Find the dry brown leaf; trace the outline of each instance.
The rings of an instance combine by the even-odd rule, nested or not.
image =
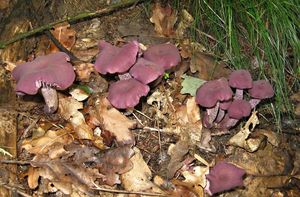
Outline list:
[[[169,5],[165,6],[167,7],[162,7],[158,2],[154,4],[152,17],[150,19],[151,22],[154,23],[155,27],[155,30],[158,34],[166,36],[170,36],[174,34],[174,26],[177,20],[177,11],[174,9]]]
[[[103,130],[104,129],[110,132],[115,136],[118,143],[123,144],[133,144],[134,142],[134,138],[131,131],[129,129],[134,127],[136,124],[136,122],[129,119],[118,111],[118,110],[112,107],[108,100],[104,97],[100,97],[98,101],[96,101],[96,107],[99,123],[100,121],[103,126]]]
[[[80,88],[74,88],[69,92],[72,96],[72,97],[78,101],[82,101],[86,100],[89,96],[89,94],[85,92],[85,91]]]
[[[265,137],[261,135],[256,138],[249,138],[249,136],[254,129],[257,124],[259,124],[259,122],[256,111],[253,111],[251,116],[242,129],[236,134],[232,137],[230,139],[227,144],[228,145],[230,145],[240,147],[250,152],[252,152],[256,151],[259,147],[264,138]],[[251,129],[250,131],[250,126],[252,126]]]
[[[133,164],[133,168],[129,171],[121,175],[121,179],[123,187],[128,191],[142,191],[153,192],[162,193],[162,192],[155,184],[150,181],[152,176],[151,170],[150,170],[148,166],[144,160],[142,155],[139,149],[135,147],[134,150],[135,154],[130,160]]]
[[[59,101],[59,112],[60,114],[63,118],[71,123],[78,138],[79,139],[87,139],[91,140],[95,138],[93,138],[93,133],[92,129],[88,126],[82,113],[77,110],[83,108],[83,104],[72,97],[67,97],[65,98],[60,98]]]
[[[94,64],[88,63],[79,63],[74,66],[75,67],[75,71],[79,80],[83,82],[88,82],[90,78],[91,73],[94,72],[95,72]]]
[[[97,165],[97,168],[99,168],[99,171],[106,176],[104,182],[109,185],[112,186],[116,184],[120,184],[119,175],[124,173],[132,169],[132,163],[129,159],[133,156],[134,152],[129,146],[123,146],[125,147],[120,147],[113,149],[111,149],[106,152],[102,155],[100,156],[99,161]]]
[[[222,62],[218,62],[210,55],[200,52],[194,52],[191,58],[190,67],[192,73],[198,72],[198,75],[200,79],[207,80],[216,79],[222,77],[228,77],[230,72],[230,70],[226,68],[224,64]]]
[[[56,39],[67,49],[70,50],[73,46],[75,44],[76,38],[76,34],[75,30],[70,27],[70,24],[66,23],[57,24],[59,25],[54,26],[54,30],[51,30],[51,32]],[[56,44],[51,43],[50,46],[49,53],[51,53],[59,51],[59,49],[54,45]]]
[[[64,98],[59,98],[59,113],[64,119],[68,121],[74,114],[78,112],[78,110],[83,108],[83,104],[72,97],[66,97]]]
[[[39,168],[35,168],[31,166],[30,166],[27,173],[28,176],[27,181],[29,188],[34,189],[39,185],[38,181],[39,177]]]
[[[65,194],[70,194],[72,191],[72,185],[76,185],[79,190],[84,192],[88,192],[88,188],[94,187],[94,182],[96,179],[105,180],[105,176],[99,173],[99,170],[95,166],[100,162],[98,157],[99,153],[99,149],[92,146],[90,147],[73,143],[65,146],[62,144],[57,143],[51,145],[48,153],[39,154],[35,155],[31,163],[32,166],[37,167],[34,172],[30,171],[28,173],[28,180],[32,187],[36,186],[36,181],[41,176],[46,188],[48,184],[52,184],[52,187],[46,189],[50,192],[55,192],[57,188]],[[94,167],[86,167],[87,163],[91,163],[91,161],[95,163]],[[49,183],[44,180],[49,180]]]
[[[185,9],[184,8],[181,12],[181,18],[180,18],[181,20],[178,25],[178,27],[176,31],[176,35],[180,38],[184,38],[186,34],[187,35],[188,35],[187,32],[189,28],[192,24],[194,20],[193,16]]]
[[[73,140],[72,136],[71,136],[69,131],[62,129],[54,131],[55,130],[48,130],[44,136],[34,139],[25,139],[23,142],[21,147],[30,153],[35,154],[44,154],[48,152],[51,148],[51,145],[56,144],[54,143],[68,144],[72,142]]]

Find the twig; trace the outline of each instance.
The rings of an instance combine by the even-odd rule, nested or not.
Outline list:
[[[0,163],[7,164],[13,164],[26,165],[30,165],[31,163],[31,161],[25,161],[11,160],[0,160]]]
[[[17,188],[18,187],[7,185],[9,184],[1,183],[0,184],[0,185],[9,190],[14,191],[21,195],[25,197],[31,197],[31,195],[29,195],[26,193]]]
[[[115,3],[102,9],[98,10],[94,12],[84,12],[79,14],[75,16],[67,17],[56,21],[37,28],[27,32],[16,35],[16,36],[9,40],[0,42],[0,49],[4,49],[6,46],[15,42],[34,35],[38,33],[45,32],[43,31],[49,30],[55,26],[56,25],[60,23],[66,22],[73,23],[80,20],[90,18],[94,18],[100,16],[104,14],[107,14],[121,8],[128,7],[144,1],[145,0],[125,0],[127,1],[123,1],[116,3]]]
[[[131,194],[143,195],[150,196],[166,196],[166,195],[158,193],[141,192],[129,191],[123,190],[119,190],[104,188],[100,187],[95,183],[93,181],[93,183],[95,187],[96,188],[92,188],[92,189],[106,192],[116,193]]]
[[[21,140],[27,137],[28,132],[35,126],[40,119],[40,117],[37,117],[24,131],[21,137],[20,136],[20,140]]]

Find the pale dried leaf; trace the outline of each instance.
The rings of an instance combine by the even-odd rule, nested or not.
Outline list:
[[[79,80],[84,82],[88,82],[90,78],[92,72],[95,72],[95,68],[93,64],[91,63],[79,63],[74,66],[75,70],[76,73]]]
[[[78,110],[83,108],[83,104],[75,99],[71,97],[67,97],[65,98],[59,98],[59,112],[62,117],[66,120],[69,120],[74,114],[78,112]]]
[[[205,175],[208,174],[209,170],[209,167],[196,166],[192,168],[192,170],[187,171],[183,171],[182,174],[183,175],[185,179],[184,181],[192,184],[195,186],[201,185],[204,188],[206,185],[207,180]]]
[[[113,108],[109,102],[105,97],[101,97],[97,103],[96,108],[98,116],[99,121],[101,122],[105,130],[107,130],[112,133],[116,138],[117,141],[122,144],[133,144],[134,140],[132,133],[129,129],[134,127],[136,124],[136,122],[129,119],[118,111],[117,109]]]
[[[70,23],[69,25],[66,21],[65,23],[61,23],[59,24],[54,26],[54,30],[50,30],[53,35],[66,49],[70,50],[73,46],[75,44],[76,38],[76,34],[75,30],[71,28]],[[58,51],[60,51],[59,50],[54,43],[51,43],[50,46],[50,53],[52,53]]]
[[[85,91],[80,88],[76,88],[72,89],[69,93],[73,96],[72,97],[78,101],[82,101],[86,100],[89,96],[89,94],[85,92]]]
[[[133,163],[133,168],[129,171],[121,175],[122,184],[124,188],[128,191],[140,191],[157,192],[162,193],[162,191],[155,185],[150,181],[152,176],[152,175],[151,171],[146,163],[143,159],[142,155],[139,149],[138,148],[134,148],[135,155],[129,160]]]
[[[152,17],[150,19],[151,22],[154,23],[155,27],[155,30],[158,34],[166,36],[169,36],[174,34],[174,26],[177,20],[177,11],[174,9],[169,5],[168,4],[165,8],[161,7],[160,2],[159,4],[158,2],[154,4]]]
[[[263,141],[263,137],[251,138],[249,138],[249,136],[254,129],[257,124],[259,124],[258,118],[256,114],[258,113],[255,111],[254,111],[249,119],[246,123],[244,127],[242,127],[240,131],[237,134],[230,138],[230,139],[227,144],[230,145],[240,147],[245,149],[250,152],[252,152],[256,151],[259,147],[261,142]],[[249,128],[252,124],[251,132],[250,129],[251,128]]]

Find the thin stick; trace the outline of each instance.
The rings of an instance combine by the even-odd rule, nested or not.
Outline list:
[[[4,183],[0,183],[0,185],[9,190],[14,191],[21,195],[25,197],[31,197],[31,195],[29,195],[26,193],[22,191],[16,187],[8,185]]]
[[[13,164],[26,165],[30,165],[31,163],[31,161],[25,161],[11,160],[0,160],[0,163],[7,164]]]
[[[79,14],[75,16],[69,17],[64,18],[48,24],[42,26],[27,32],[21,33],[17,35],[11,39],[6,41],[0,42],[0,49],[4,49],[6,46],[15,42],[34,35],[38,33],[45,32],[43,31],[49,30],[55,26],[56,25],[60,23],[66,22],[73,23],[80,20],[90,18],[94,18],[99,16],[105,14],[112,12],[118,9],[128,7],[132,5],[136,5],[144,0],[125,0],[127,1],[123,1],[116,3],[115,3],[102,9],[98,10],[94,12],[84,12]]]
[[[92,188],[92,189],[100,191],[115,193],[131,194],[143,195],[150,196],[166,196],[166,195],[158,193],[141,192],[130,191],[122,190],[109,189],[100,187],[95,183],[93,181],[93,183],[95,187],[96,188]]]

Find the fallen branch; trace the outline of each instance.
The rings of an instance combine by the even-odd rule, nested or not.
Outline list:
[[[88,18],[94,18],[99,16],[105,14],[112,12],[121,8],[128,7],[139,3],[145,0],[124,0],[118,3],[115,3],[102,9],[98,10],[94,12],[84,12],[79,14],[75,16],[67,17],[51,23],[45,25],[32,30],[27,32],[22,33],[17,35],[11,39],[6,41],[0,42],[0,49],[4,49],[6,46],[15,42],[34,35],[38,33],[41,33],[52,28],[56,25],[60,23],[66,22],[73,23],[80,20]]]

